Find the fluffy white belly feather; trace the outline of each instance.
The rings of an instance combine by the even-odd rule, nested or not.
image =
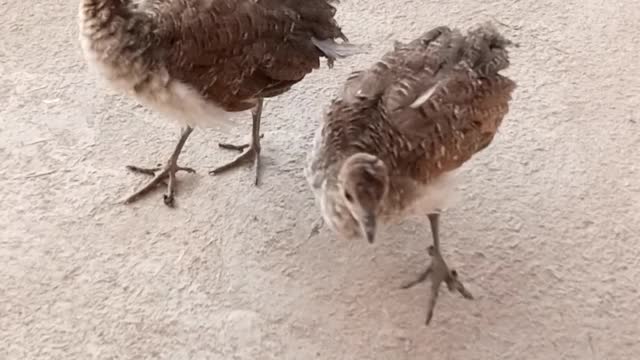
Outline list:
[[[89,67],[113,89],[134,98],[142,104],[162,114],[181,125],[187,125],[192,127],[211,128],[225,132],[237,124],[230,120],[232,114],[213,102],[208,100],[192,87],[185,83],[171,78],[165,69],[161,69],[152,74],[150,79],[146,77],[149,73],[136,71],[134,64],[131,69],[123,70],[106,65],[100,60],[100,56],[93,51],[86,37],[80,36],[81,44]],[[144,86],[136,89],[136,85],[144,82]]]

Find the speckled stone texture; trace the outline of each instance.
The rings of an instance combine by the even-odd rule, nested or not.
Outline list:
[[[241,141],[249,132],[250,114],[238,115],[243,124],[229,134],[197,130],[186,145],[182,163],[198,170],[196,175],[178,174],[182,182],[174,211],[163,206],[161,191],[129,207],[116,203],[146,179],[126,172],[124,164],[152,165],[168,156],[179,132],[176,126],[109,90],[86,70],[77,42],[76,0],[35,2],[0,0],[0,214],[0,359],[249,359],[262,360],[545,359],[635,359],[640,357],[640,111],[640,3],[635,0],[390,1],[350,0],[339,5],[340,21],[352,42],[373,42],[373,51],[314,73],[285,96],[266,102],[263,129],[264,181],[260,188],[252,187],[253,171],[248,168],[214,178],[206,171],[237,155],[217,148],[217,141]],[[508,72],[519,84],[511,111],[493,145],[464,166],[456,204],[441,219],[443,251],[477,299],[473,303],[443,291],[431,327],[423,326],[428,286],[399,291],[400,283],[423,269],[429,240],[428,222],[409,221],[381,232],[377,244],[341,241],[325,230],[309,241],[306,236],[319,214],[302,174],[303,163],[322,110],[350,70],[368,65],[392,46],[392,39],[406,40],[439,24],[465,27],[491,19],[522,47],[512,51],[513,66]]]

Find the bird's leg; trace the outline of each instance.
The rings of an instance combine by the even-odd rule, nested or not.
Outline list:
[[[457,272],[453,269],[449,269],[440,252],[439,231],[439,213],[428,214],[434,244],[429,247],[428,251],[431,258],[431,263],[424,272],[421,273],[419,277],[403,285],[402,288],[407,289],[412,287],[424,281],[430,276],[431,278],[431,292],[427,308],[426,325],[430,323],[438,296],[441,282],[445,282],[450,292],[457,291],[466,299],[473,299],[472,294],[466,290],[463,284],[459,281]]]
[[[222,148],[240,151],[245,151],[245,152],[232,161],[226,164],[214,169],[209,172],[212,175],[216,175],[227,171],[247,163],[255,162],[255,185],[259,185],[260,163],[260,140],[262,137],[260,134],[260,126],[263,107],[263,99],[260,99],[256,107],[252,111],[252,128],[251,143],[242,145],[224,144],[222,143],[218,145]],[[244,150],[248,147],[246,151]]]
[[[141,168],[136,166],[128,165],[127,168],[131,171],[148,175],[153,176],[153,179],[140,189],[126,199],[124,203],[131,203],[137,200],[162,183],[167,185],[167,191],[164,197],[164,203],[170,207],[174,207],[174,199],[176,182],[175,181],[175,174],[179,171],[184,171],[195,174],[195,170],[191,168],[178,166],[177,161],[179,156],[186,141],[193,130],[194,129],[188,126],[183,128],[178,142],[172,154],[164,167],[159,166],[154,168]],[[164,182],[168,177],[168,185]]]

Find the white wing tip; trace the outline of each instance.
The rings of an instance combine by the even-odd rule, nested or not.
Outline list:
[[[410,108],[415,109],[419,108],[420,107],[430,99],[433,95],[439,88],[441,84],[441,81],[428,89],[424,93],[417,97],[415,101],[410,105]]]

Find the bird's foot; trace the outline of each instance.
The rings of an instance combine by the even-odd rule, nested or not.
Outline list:
[[[128,164],[127,169],[133,172],[153,176],[153,179],[149,181],[146,185],[125,199],[124,203],[128,204],[136,201],[158,186],[162,184],[167,186],[167,192],[164,194],[163,199],[166,206],[173,207],[174,205],[174,199],[176,183],[175,180],[175,174],[179,171],[185,171],[189,173],[195,173],[195,170],[191,168],[178,166],[175,162],[170,161],[163,167],[160,165],[154,168],[145,168],[129,165]],[[169,178],[168,184],[164,181]]]
[[[432,319],[439,292],[440,284],[444,281],[451,292],[457,291],[466,299],[473,299],[472,294],[467,290],[459,279],[456,270],[449,269],[441,254],[431,245],[428,250],[432,260],[430,266],[414,280],[408,282],[402,285],[402,289],[407,289],[423,282],[429,277],[431,277],[431,292],[427,308],[426,324],[428,325]]]
[[[307,239],[310,239],[315,236],[318,235],[321,229],[324,225],[324,218],[321,217],[313,223]]]
[[[238,145],[227,143],[220,143],[217,145],[221,148],[229,150],[234,150],[240,152],[242,152],[251,145],[250,143],[242,144],[243,145]],[[259,138],[262,139],[264,135],[265,134],[261,134]]]
[[[217,145],[221,148],[229,150],[234,150],[239,152],[243,152],[244,150],[250,146],[250,144],[248,143],[240,145],[231,144],[227,143],[221,143]]]
[[[255,185],[259,185],[260,163],[260,148],[259,144],[246,144],[242,145],[224,144],[218,144],[221,148],[240,151],[244,151],[242,154],[232,161],[209,171],[209,175],[217,175],[246,164],[255,163]],[[246,147],[248,148],[245,152]]]

